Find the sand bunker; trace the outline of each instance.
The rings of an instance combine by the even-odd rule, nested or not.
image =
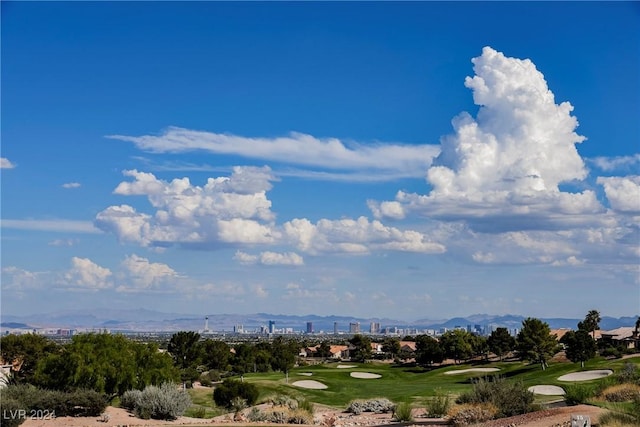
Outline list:
[[[358,367],[355,365],[337,365],[337,368],[340,369],[345,369]]]
[[[560,387],[553,385],[538,385],[534,386],[528,387],[528,391],[538,395],[553,395],[551,396],[560,395],[564,395],[565,391]]]
[[[297,387],[309,389],[326,389],[329,387],[328,386],[318,381],[312,380],[302,380],[294,382],[293,381],[292,385]]]
[[[590,371],[577,372],[564,375],[558,378],[559,381],[584,381],[602,378],[606,377],[612,374],[614,372],[611,370],[592,370]]]
[[[372,373],[364,372],[351,372],[350,375],[352,377],[362,379],[374,379],[381,378],[381,375]]]
[[[470,368],[472,369],[454,370],[445,372],[445,375],[450,375],[467,373],[472,372],[495,372],[501,370],[498,368]]]
[[[298,375],[307,376],[311,376],[314,374],[310,372],[300,372],[302,373],[298,373]]]

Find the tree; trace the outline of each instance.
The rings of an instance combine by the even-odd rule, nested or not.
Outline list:
[[[38,362],[46,357],[50,354],[56,353],[60,349],[57,344],[43,336],[34,334],[27,334],[17,335],[11,334],[0,338],[0,357],[7,363],[11,364],[16,363],[21,368],[13,373],[16,383],[33,383]]]
[[[243,373],[253,372],[255,367],[256,349],[252,345],[245,343],[241,343],[234,347],[235,352],[232,363],[233,367],[233,371],[239,374],[245,374]]]
[[[316,349],[316,357],[325,358],[330,358],[332,355],[331,351],[331,347],[328,341],[322,341]]]
[[[473,353],[472,343],[473,335],[464,330],[456,329],[457,330],[446,331],[440,338],[440,345],[444,352],[445,357],[453,359],[456,363],[463,360],[470,358]]]
[[[282,337],[276,337],[271,344],[271,366],[273,370],[286,373],[294,366],[296,358],[299,352],[298,345],[295,341],[291,340],[287,341]]]
[[[232,355],[228,344],[223,341],[208,339],[201,343],[201,350],[202,362],[206,365],[208,369],[213,369],[221,371],[225,371],[228,370],[228,366]]]
[[[595,341],[595,332],[599,327],[599,323],[601,320],[600,313],[596,310],[590,310],[585,317],[585,319],[577,325],[579,330],[584,330],[592,333],[592,337]]]
[[[367,337],[359,334],[355,334],[349,341],[353,348],[350,348],[349,352],[351,360],[360,362],[364,362],[371,357],[372,352],[371,345],[371,340]]]
[[[487,340],[489,350],[495,354],[499,357],[501,362],[503,356],[514,349],[516,345],[516,341],[514,337],[510,335],[507,329],[503,327],[499,327],[491,333]]]
[[[560,341],[562,343],[566,346],[565,351],[566,357],[571,361],[575,363],[580,362],[582,367],[584,367],[584,362],[594,357],[596,353],[597,347],[595,340],[589,335],[588,331],[579,329],[577,332],[569,331],[564,335]]]
[[[427,335],[418,335],[416,338],[416,353],[415,351],[416,362],[421,365],[431,365],[434,363],[441,363],[444,359],[444,352],[438,341],[434,338]]]
[[[84,334],[74,336],[71,343],[64,346],[60,352],[49,355],[39,363],[35,377],[36,383],[44,387],[61,390],[71,388],[84,388],[111,395],[117,395],[134,388],[141,389],[150,384],[158,384],[177,380],[178,374],[169,355],[160,353],[155,345],[136,343],[120,335],[102,334]]]
[[[189,367],[194,367],[198,365],[200,361],[202,348],[199,344],[200,334],[192,331],[181,331],[172,335],[168,345],[168,352],[172,355],[176,365],[181,369],[185,369]]]
[[[516,348],[521,359],[536,363],[540,363],[543,370],[547,368],[547,360],[554,355],[558,346],[555,335],[551,335],[549,326],[547,323],[535,318],[528,318],[522,321],[522,328],[517,337],[516,342]]]
[[[387,354],[387,357],[392,359],[396,357],[400,352],[401,348],[400,344],[400,340],[396,338],[385,338],[382,344],[382,351]]]

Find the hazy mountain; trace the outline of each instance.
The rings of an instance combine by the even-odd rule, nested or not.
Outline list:
[[[519,328],[526,317],[511,314],[506,315],[475,314],[470,316],[438,320],[422,319],[411,322],[386,318],[360,318],[345,316],[294,315],[261,313],[249,314],[223,314],[193,315],[181,313],[165,313],[143,309],[135,310],[105,309],[95,310],[71,310],[22,316],[0,316],[3,328],[19,328],[23,326],[8,326],[11,325],[24,325],[29,328],[107,328],[112,330],[155,331],[204,330],[206,317],[208,317],[208,328],[214,331],[231,331],[236,326],[241,326],[248,332],[268,325],[270,321],[275,322],[276,329],[291,328],[295,331],[305,331],[307,322],[312,322],[314,332],[324,331],[333,332],[335,323],[339,331],[348,331],[350,323],[360,323],[360,332],[368,332],[371,322],[379,323],[382,328],[389,327],[420,329],[451,329],[456,327],[479,326],[505,327],[511,329]],[[603,317],[600,323],[601,330],[609,330],[624,326],[634,326],[637,317],[623,317],[619,318]],[[575,328],[581,319],[555,318],[542,318],[552,329],[563,328]]]

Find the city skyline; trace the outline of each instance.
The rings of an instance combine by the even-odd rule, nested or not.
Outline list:
[[[636,22],[640,12],[636,3],[423,2],[393,3],[59,2],[2,2],[2,86],[1,221],[2,313],[12,315],[72,309],[151,308],[169,312],[327,314],[413,319],[455,317],[471,313],[519,314],[534,317],[583,317],[591,308],[611,317],[638,316],[640,307],[640,30]]]

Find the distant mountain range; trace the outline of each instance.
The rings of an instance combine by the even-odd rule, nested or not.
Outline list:
[[[381,327],[396,327],[404,329],[436,329],[462,327],[479,325],[481,327],[489,326],[513,329],[520,327],[525,317],[518,315],[501,315],[475,314],[470,316],[436,320],[430,319],[421,319],[411,322],[401,320],[384,318],[360,318],[345,316],[330,316],[308,315],[304,316],[260,313],[250,314],[213,314],[197,316],[183,313],[165,313],[144,309],[131,310],[111,309],[98,309],[94,310],[71,310],[22,316],[0,315],[0,329],[65,328],[104,328],[117,331],[158,331],[203,330],[205,325],[205,317],[208,317],[208,328],[213,331],[232,331],[235,326],[242,326],[245,331],[252,331],[268,325],[270,321],[275,322],[276,329],[291,328],[295,331],[305,331],[307,322],[312,322],[314,332],[324,331],[333,332],[335,322],[339,331],[348,331],[350,323],[360,322],[362,332],[368,332],[371,322],[379,323]],[[625,326],[634,326],[637,317],[603,317],[599,327],[605,331]],[[578,322],[584,319],[558,318],[542,318],[552,329],[565,328],[576,328]]]

